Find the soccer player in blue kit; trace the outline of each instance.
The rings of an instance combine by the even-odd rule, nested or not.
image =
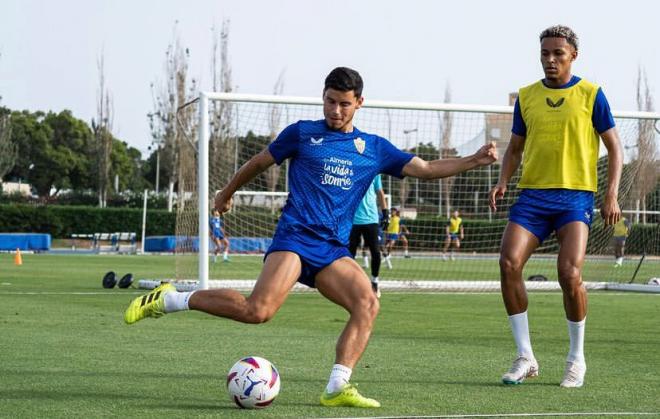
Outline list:
[[[291,288],[298,282],[314,287],[326,298],[348,311],[349,319],[337,341],[335,360],[327,386],[320,399],[322,406],[380,407],[379,401],[362,396],[350,382],[352,371],[366,348],[379,308],[379,302],[365,273],[352,257],[347,247],[355,210],[376,175],[384,173],[399,177],[408,176],[430,179],[450,176],[479,166],[491,164],[497,157],[495,144],[484,145],[473,155],[461,158],[426,161],[398,149],[384,138],[363,132],[353,126],[353,116],[363,103],[361,77],[355,70],[338,66],[326,77],[323,93],[323,120],[297,122],[284,129],[275,141],[241,167],[225,187],[215,196],[215,207],[223,214],[231,208],[233,194],[242,186],[274,164],[281,164],[289,158],[289,195],[276,229],[271,246],[267,251],[262,271],[251,294],[247,297],[231,289],[200,290],[191,292],[177,292],[172,284],[165,284],[148,294],[133,301],[125,313],[125,322],[131,324],[146,317],[158,317],[166,313],[184,310],[195,310],[245,323],[262,323],[271,319],[285,301]]]
[[[229,249],[229,241],[225,234],[224,226],[224,222],[220,215],[220,212],[215,208],[209,224],[210,228],[209,233],[215,247],[213,262],[215,263],[221,248],[223,248],[223,261],[228,263],[229,259],[228,255]]]
[[[557,25],[544,30],[540,36],[541,52],[540,56],[545,78],[521,89],[514,110],[511,140],[503,158],[499,181],[491,191],[489,197],[491,207],[496,210],[496,200],[504,196],[509,181],[522,161],[522,175],[518,186],[522,191],[515,205],[510,208],[509,220],[501,242],[500,266],[502,294],[517,350],[517,356],[511,368],[501,377],[504,384],[521,384],[525,378],[539,375],[539,367],[532,350],[527,317],[528,301],[522,275],[524,265],[538,246],[554,231],[560,244],[557,262],[558,281],[561,287],[569,334],[569,351],[561,387],[574,388],[583,386],[586,367],[583,348],[588,295],[582,281],[582,271],[594,206],[594,193],[597,189],[597,163],[599,155],[599,136],[608,151],[608,166],[607,185],[600,213],[606,225],[614,225],[622,215],[617,201],[622,165],[622,149],[608,103],[600,87],[571,73],[572,62],[578,57],[578,37],[569,27]]]

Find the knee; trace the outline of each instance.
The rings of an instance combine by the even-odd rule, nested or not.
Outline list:
[[[502,274],[503,278],[507,278],[508,276],[522,272],[523,264],[521,260],[507,255],[502,255],[499,260],[500,270]]]
[[[258,324],[267,322],[273,318],[277,310],[265,304],[256,304],[248,301],[248,305],[245,319],[247,323]]]
[[[569,292],[571,295],[577,293],[582,286],[581,271],[576,265],[569,263],[558,265],[558,275],[560,284],[564,292]]]
[[[373,322],[377,316],[379,312],[380,307],[380,303],[377,297],[374,292],[369,292],[369,294],[360,299],[357,304],[356,308],[351,312],[358,313],[370,322]]]

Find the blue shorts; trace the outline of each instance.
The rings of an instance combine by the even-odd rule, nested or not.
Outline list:
[[[386,236],[387,240],[391,240],[394,241],[398,240],[399,236],[399,234],[389,233],[388,232]]]
[[[513,222],[520,225],[535,235],[541,244],[554,230],[555,232],[565,225],[571,222],[580,221],[590,227],[593,219],[593,208],[571,209],[551,209],[519,201],[510,208],[509,221]]]
[[[450,240],[459,240],[459,238],[460,238],[458,233],[449,233],[449,236]]]
[[[300,257],[301,265],[301,273],[297,281],[312,288],[315,288],[315,278],[318,273],[336,260],[346,256],[352,258],[348,248],[340,243],[326,240],[298,226],[284,224],[280,223],[278,226],[270,246],[265,254],[264,259],[271,253],[277,251],[289,251],[295,253]]]
[[[220,240],[224,239],[224,236],[220,230],[213,230],[212,232],[212,236],[215,240],[216,238]]]

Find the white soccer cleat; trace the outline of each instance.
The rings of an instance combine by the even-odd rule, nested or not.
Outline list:
[[[523,356],[518,356],[514,361],[512,366],[507,373],[502,376],[502,382],[505,384],[521,384],[526,378],[537,377],[539,374],[539,367],[537,361],[534,359],[529,359]]]
[[[381,293],[378,282],[371,282],[372,288],[377,298],[380,299],[381,295]]]
[[[578,388],[583,386],[584,382],[584,378],[586,371],[586,364],[572,361],[567,361],[563,379],[560,384],[561,387],[568,388]]]

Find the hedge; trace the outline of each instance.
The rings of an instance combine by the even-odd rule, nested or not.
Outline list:
[[[142,210],[129,208],[104,208],[54,205],[40,206],[18,204],[6,205],[0,204],[0,232],[20,232],[49,233],[54,238],[69,238],[71,234],[91,234],[99,232],[136,232],[140,237],[142,225]],[[506,224],[506,220],[464,220],[466,238],[462,243],[462,250],[490,253],[499,253],[499,239]],[[250,211],[241,213],[233,212],[226,215],[226,230],[230,236],[269,236],[274,229],[279,213],[273,214],[269,211]],[[444,244],[446,219],[435,218],[430,219],[405,220],[405,224],[412,234],[409,236],[410,246],[415,249],[436,251]],[[660,255],[660,224],[634,224],[626,244],[626,252],[632,254],[640,254],[644,251],[651,255]],[[146,236],[175,235],[176,213],[156,209],[147,211]],[[611,252],[610,243],[598,242],[590,239],[587,252],[591,254],[607,254]],[[601,221],[596,221],[592,226],[591,237],[610,237],[611,233],[602,231],[605,227]],[[547,245],[538,250],[542,252],[557,252],[556,245]],[[414,234],[422,230],[425,234]]]
[[[127,208],[101,208],[74,206],[59,206],[53,205],[41,206],[14,204],[12,205],[0,205],[0,232],[10,233],[17,232],[48,233],[54,238],[67,238],[74,234],[84,234],[122,232],[136,232],[140,238],[142,227],[142,210]],[[172,235],[175,231],[176,214],[161,210],[147,210],[146,236],[159,235]]]

